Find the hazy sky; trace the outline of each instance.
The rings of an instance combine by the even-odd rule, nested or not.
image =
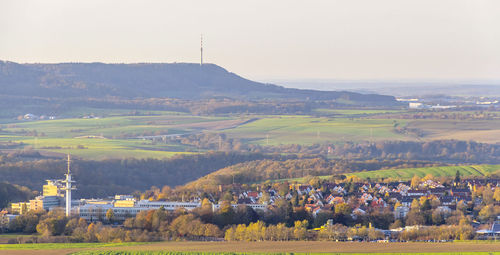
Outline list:
[[[199,35],[204,34],[205,62],[216,63],[231,71],[252,79],[443,79],[500,79],[500,1],[464,0],[366,0],[324,1],[266,0],[134,1],[78,0],[44,1],[0,0],[0,59],[21,62],[199,62]]]

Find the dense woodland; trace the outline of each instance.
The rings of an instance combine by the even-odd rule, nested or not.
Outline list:
[[[4,182],[0,182],[0,208],[4,208],[8,206],[10,202],[25,201],[27,201],[35,196],[38,193],[32,191],[26,187],[21,186],[13,184],[6,183]]]
[[[160,160],[152,159],[127,159],[121,160],[113,159],[100,161],[76,160],[72,167],[79,188],[76,197],[102,197],[119,193],[131,193],[137,190],[144,190],[152,186],[161,187],[165,185],[174,186],[185,184],[206,175],[200,182],[212,185],[223,184],[234,181],[246,183],[277,179],[295,178],[307,176],[336,175],[349,172],[366,171],[393,168],[403,168],[433,166],[457,163],[500,163],[500,145],[458,141],[406,142],[401,141],[357,144],[351,143],[340,145],[322,145],[302,146],[298,145],[268,146],[246,145],[223,136],[223,149],[228,151],[238,149],[242,152],[212,152],[187,156],[177,156],[171,159]],[[0,156],[0,173],[3,181],[24,186],[34,190],[41,190],[44,180],[62,178],[66,168],[64,160],[46,159],[36,159],[41,156],[37,152],[21,151],[17,153],[13,152],[6,156]],[[188,138],[180,138],[179,142],[192,142],[195,146],[212,148],[218,145],[218,135],[194,135],[200,139]],[[276,152],[287,153],[283,156]]]
[[[97,161],[85,160],[73,160],[72,171],[77,182],[78,189],[75,193],[75,198],[104,197],[116,194],[127,194],[137,191],[144,190],[152,186],[160,186],[167,185],[174,186],[181,185],[222,168],[239,163],[267,158],[279,160],[288,158],[286,156],[257,154],[253,153],[233,153],[215,152],[211,153],[185,156],[177,156],[167,160],[146,159],[142,160],[138,159],[110,160]],[[34,190],[40,190],[46,179],[62,179],[66,170],[66,161],[50,159],[23,161],[13,161],[6,157],[0,157],[0,172],[1,180],[7,182],[24,186]]]
[[[82,160],[73,160],[72,171],[77,182],[78,189],[75,193],[75,198],[104,197],[116,194],[128,194],[138,191],[142,191],[153,186],[162,187],[166,185],[173,187],[197,180],[192,185],[207,185],[211,186],[233,182],[246,183],[276,179],[294,178],[308,176],[332,175],[351,172],[389,168],[405,168],[414,167],[437,166],[443,164],[426,161],[398,160],[347,160],[327,159],[321,156],[304,156],[271,154],[224,152],[211,152],[213,153],[179,156],[167,160],[147,159],[127,159],[121,160],[113,159],[100,161]],[[40,155],[35,152],[31,154],[27,152],[18,154],[24,157],[23,161],[13,159],[8,156],[0,157],[0,172],[3,181],[25,186],[33,190],[41,190],[45,180],[63,178],[66,168],[66,161],[53,159],[37,159]],[[25,160],[30,156],[34,158],[30,160]],[[14,202],[12,198],[8,201]]]
[[[391,160],[373,160],[359,161],[337,160],[329,160],[323,157],[313,158],[291,159],[280,161],[267,159],[263,160],[258,160],[241,163],[224,168],[201,178],[193,182],[186,185],[188,187],[201,189],[210,189],[218,185],[225,185],[233,183],[248,183],[263,182],[269,180],[275,180],[304,177],[309,176],[342,175],[342,173],[374,170],[384,168],[405,168],[416,167],[437,166],[441,164],[423,161]]]

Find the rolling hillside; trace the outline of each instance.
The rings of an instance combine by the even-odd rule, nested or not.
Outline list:
[[[295,159],[282,162],[269,160],[246,162],[226,167],[202,177],[195,181],[186,184],[187,188],[203,187],[212,185],[229,184],[233,181],[241,183],[259,183],[268,181],[273,182],[294,181],[302,183],[312,176],[317,176],[321,179],[329,179],[333,176],[324,174],[328,172],[335,172],[335,166],[332,162],[328,162],[317,159]],[[453,177],[458,170],[462,177],[481,177],[495,175],[500,175],[500,165],[468,165],[466,166],[446,166],[430,167],[408,168],[395,168],[391,169],[344,173],[338,172],[336,175],[356,176],[365,179],[369,178],[373,180],[383,178],[390,178],[404,181],[409,180],[415,175],[420,177],[424,177],[429,174],[435,177],[442,177],[440,176]],[[291,176],[291,178],[282,178]],[[302,176],[295,178],[293,176]]]
[[[500,165],[471,165],[469,166],[452,166],[434,167],[414,168],[396,169],[392,169],[372,171],[353,173],[346,175],[354,175],[364,179],[369,178],[373,179],[382,178],[392,178],[396,179],[407,180],[411,179],[414,175],[418,175],[419,177],[423,177],[430,174],[436,177],[443,176],[454,176],[458,170],[463,177],[472,176],[487,176],[494,173],[500,173]]]
[[[213,64],[206,64],[174,63],[170,64],[164,63],[116,64],[92,63],[29,64],[0,61],[0,95],[51,98],[80,98],[84,97],[93,98],[119,97],[124,98],[155,98],[162,97],[186,99],[192,100],[204,98],[225,97],[256,100],[267,99],[324,100],[337,100],[346,102],[358,102],[365,105],[393,105],[397,104],[393,96],[372,95],[347,92],[323,91],[292,89],[270,84],[264,84],[248,80],[228,71],[221,67]]]

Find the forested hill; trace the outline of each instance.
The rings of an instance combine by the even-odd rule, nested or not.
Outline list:
[[[288,99],[311,100],[334,100],[353,101],[368,105],[388,105],[397,104],[393,96],[369,95],[347,92],[304,90],[285,88],[280,86],[255,82],[248,80],[228,71],[221,67],[213,64],[203,64],[175,63],[169,64],[163,63],[119,64],[85,63],[35,64],[22,64],[0,61],[0,94],[12,96],[31,96],[57,98],[80,97],[101,98],[110,97],[133,98],[153,98],[164,97],[186,99],[193,99],[208,98],[220,96],[244,99]]]
[[[78,190],[74,193],[74,198],[91,197],[104,197],[112,195],[125,193],[129,194],[137,190],[144,190],[154,186],[161,187],[165,185],[173,186],[182,185],[225,167],[248,161],[270,159],[279,161],[292,158],[296,156],[267,155],[255,153],[213,152],[204,154],[177,156],[167,159],[145,159],[141,160],[135,159],[113,159],[100,161],[72,159],[72,171]],[[26,161],[19,161],[5,157],[0,157],[0,181],[24,186],[34,190],[40,190],[46,179],[58,179],[64,177],[66,161],[62,160],[45,159]],[[0,184],[0,197],[7,192]],[[0,209],[2,208],[1,199],[0,200]]]

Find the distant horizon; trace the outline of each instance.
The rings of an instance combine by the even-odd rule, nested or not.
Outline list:
[[[308,78],[297,78],[275,77],[248,77],[232,71],[230,68],[213,63],[206,62],[202,65],[214,65],[222,68],[230,72],[252,81],[263,83],[271,83],[291,88],[295,88],[295,86],[287,86],[285,85],[304,83],[326,84],[345,83],[368,83],[373,84],[382,83],[386,83],[386,85],[397,85],[394,83],[403,84],[426,83],[430,83],[438,85],[479,85],[500,86],[500,79],[460,79],[462,80],[454,79],[428,79],[424,78],[406,79],[372,79],[368,78],[364,79],[346,79],[324,78],[316,78],[312,77]],[[104,62],[100,61],[86,62],[75,61],[59,62],[18,62],[4,59],[0,59],[0,62],[9,62],[23,65],[24,64],[30,65],[33,64],[47,64],[51,65],[60,64],[105,64],[118,65],[122,64],[126,65],[131,64],[131,65],[138,64],[187,64],[198,65],[201,63],[191,62]],[[276,84],[278,83],[284,83],[282,84]]]
[[[497,27],[500,22],[500,2],[493,0],[470,1],[466,0],[411,0],[407,1],[391,0],[370,1],[362,0],[343,1],[321,0],[306,2],[298,0],[255,1],[240,1],[224,0],[202,1],[191,0],[179,1],[172,0],[143,2],[130,0],[74,0],[22,1],[7,0],[0,2],[0,58],[18,62],[54,63],[71,61],[84,62],[137,63],[177,62],[194,63],[200,62],[200,35],[203,34],[203,61],[215,63],[252,80],[275,79],[401,80],[500,80],[500,31]]]

